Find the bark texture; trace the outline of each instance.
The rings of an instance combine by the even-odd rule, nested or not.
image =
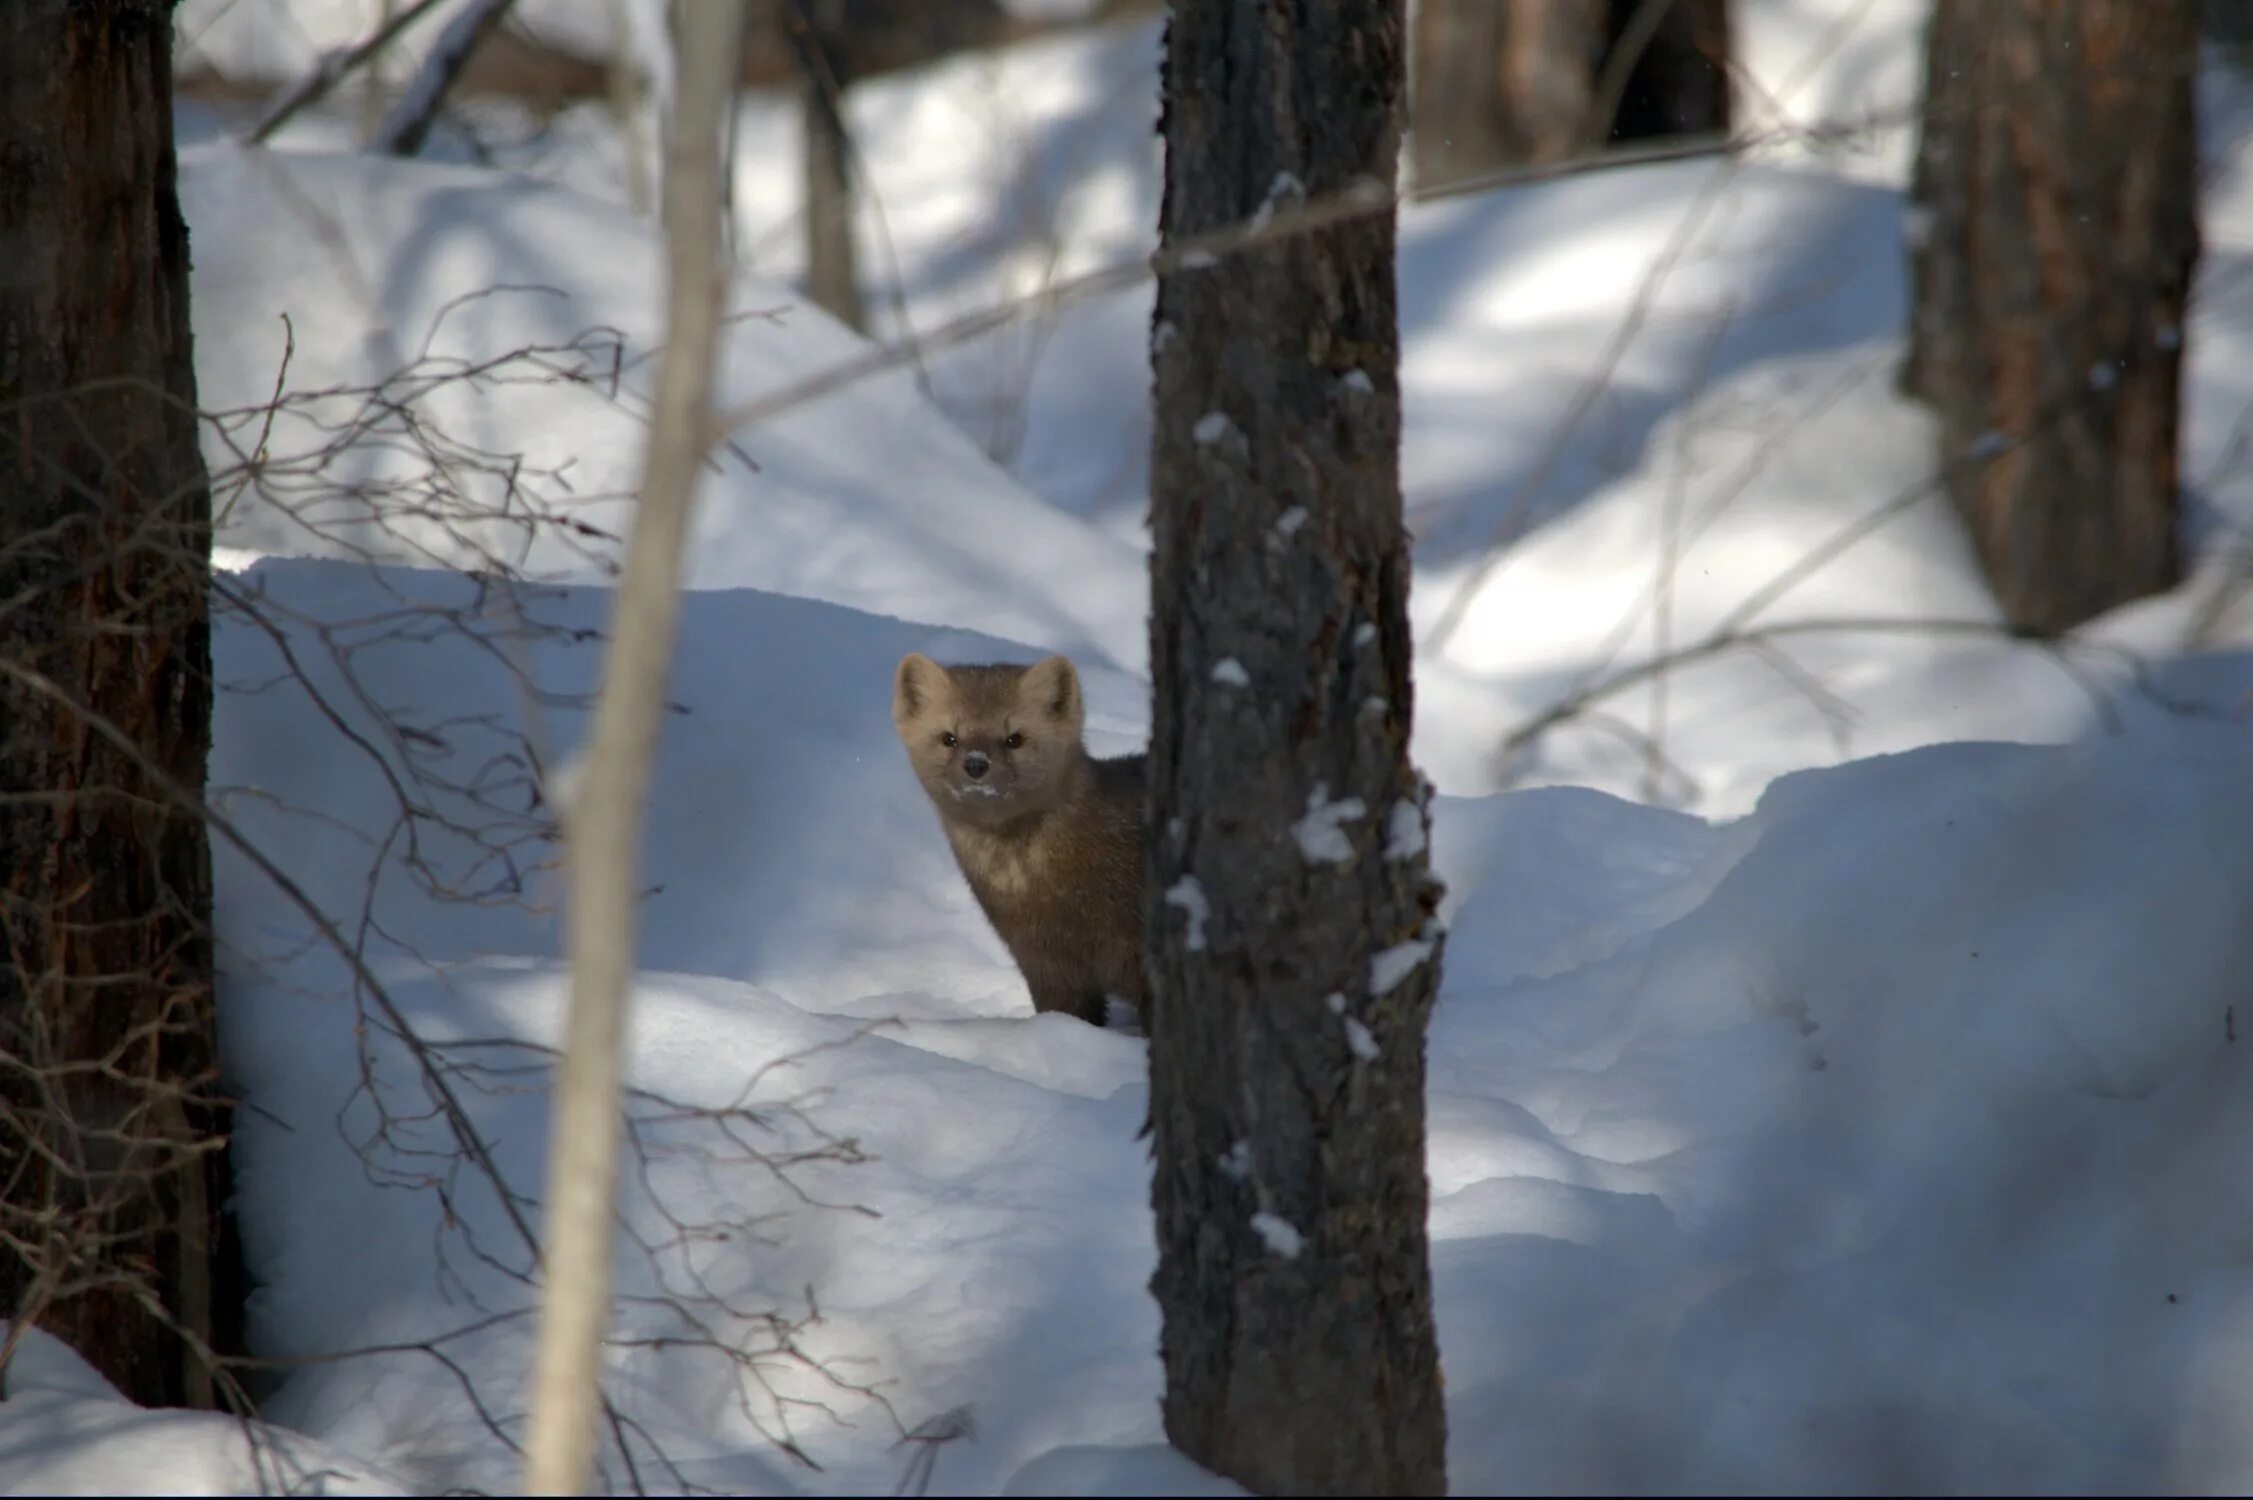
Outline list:
[[[1398,479],[1399,405],[1394,215],[1385,207],[1333,227],[1190,263],[1161,277],[1154,326],[1152,827],[1147,881],[1154,1177],[1168,1437],[1195,1460],[1264,1493],[1343,1494],[1442,1493],[1446,1444],[1426,1245],[1424,1036],[1439,973],[1438,886],[1428,871],[1426,794],[1406,755],[1411,717],[1408,556]],[[1392,177],[1400,137],[1404,39],[1400,0],[1350,0],[1318,9],[1199,4],[1175,10],[1166,50],[1163,235],[1168,245]]]
[[[12,0],[0,8],[0,652],[0,1179],[0,1314],[24,1317],[71,1344],[133,1400],[151,1404],[211,1402],[211,1373],[173,1329],[207,1345],[231,1345],[239,1294],[222,1234],[225,1111],[215,1092],[208,847],[200,817],[169,802],[140,763],[35,684],[45,682],[114,725],[180,785],[204,785],[210,721],[207,479],[198,453],[188,310],[188,243],[176,196],[170,75],[172,6],[164,0]]]
[[[1927,98],[1909,222],[1914,302],[1905,386],[1935,410],[1950,489],[2005,614],[2016,625],[2045,632],[2064,630],[2120,603],[2170,587],[2180,577],[2178,443],[2185,305],[2198,251],[2194,114],[2198,0],[1938,0],[1927,40]]]

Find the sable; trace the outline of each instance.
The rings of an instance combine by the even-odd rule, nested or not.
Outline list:
[[[930,797],[972,892],[1027,980],[1035,1011],[1062,1011],[1102,1026],[1109,995],[1143,1008],[1145,992],[1142,964],[1144,756],[1094,760],[1083,747],[1084,702],[1074,666],[1059,654],[1028,667],[1009,665],[943,666],[920,654],[909,654],[894,673],[893,718],[913,769]]]

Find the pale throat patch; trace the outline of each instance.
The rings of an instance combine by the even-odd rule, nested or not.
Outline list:
[[[998,894],[1015,897],[1027,893],[1041,877],[1045,866],[1045,854],[1038,841],[1006,840],[992,837],[974,829],[950,827],[949,832],[967,869],[975,869],[984,883]]]

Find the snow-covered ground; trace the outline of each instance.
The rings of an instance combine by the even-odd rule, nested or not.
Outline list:
[[[1407,492],[1417,542],[1418,758],[1442,785],[1435,834],[1453,934],[1430,1040],[1434,1267],[1458,1491],[2236,1490],[2253,1485],[2253,1201],[2235,1161],[2253,1113],[2236,1037],[2253,967],[2253,620],[2211,607],[2245,557],[2253,484],[2236,451],[2253,397],[2253,200],[2246,93],[2218,72],[2209,86],[2206,260],[2190,334],[2194,579],[2048,652],[1971,633],[1995,617],[1949,516],[1922,500],[1810,568],[1826,541],[1916,491],[1934,464],[1929,427],[1889,391],[1902,313],[1900,136],[1639,169],[1410,207],[1401,220]],[[621,1208],[621,1314],[609,1390],[642,1483],[756,1493],[864,1493],[890,1486],[958,1408],[975,1431],[936,1448],[935,1492],[1234,1494],[1162,1444],[1139,1041],[1027,1009],[896,749],[885,688],[899,654],[1078,658],[1101,754],[1141,742],[1146,289],[1083,300],[743,430],[706,479],[650,831],[632,1065],[637,1162]],[[658,259],[600,112],[572,109],[500,154],[539,179],[338,155],[353,117],[312,115],[277,153],[244,152],[199,108],[182,116],[203,401],[247,410],[274,390],[290,314],[289,413],[213,433],[215,470],[266,437],[266,491],[329,496],[297,522],[245,487],[226,520],[213,804],[367,955],[370,993],[250,861],[219,847],[223,1045],[233,1086],[256,1350],[282,1362],[259,1427],[124,1406],[64,1350],[33,1342],[0,1404],[0,1489],[51,1490],[511,1486],[531,1328],[524,1242],[492,1186],[460,1159],[396,1028],[412,1025],[535,1223],[547,1072],[565,997],[548,808],[573,771],[647,394]],[[1135,24],[871,83],[852,102],[874,190],[862,241],[884,335],[915,331],[1147,250],[1155,213],[1151,27]],[[740,118],[730,400],[781,389],[861,347],[795,296],[795,127],[784,107],[750,99]],[[1851,119],[1914,97],[1917,3],[1768,0],[1738,9],[1761,120]],[[1643,679],[1505,754],[1504,739],[1586,686],[1724,627],[1792,630]],[[424,420],[316,461],[376,381]],[[1838,618],[1954,620],[1963,631],[1814,629]],[[515,588],[457,570],[497,560],[538,578]]]

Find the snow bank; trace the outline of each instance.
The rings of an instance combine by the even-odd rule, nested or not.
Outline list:
[[[2244,726],[2162,720],[2069,747],[1949,745],[1783,778],[1742,822],[1716,824],[1563,788],[1435,805],[1436,856],[1453,889],[1447,979],[1431,1037],[1433,1239],[1460,1490],[2235,1487],[2243,1481],[2241,1328],[2253,1291],[2234,1264],[2253,1224],[2230,1154],[2253,1109],[2232,1036],[2253,940],[2253,773]],[[1025,656],[804,601],[710,591],[691,598],[652,814],[632,1079],[680,1101],[768,1105],[779,1150],[846,1136],[873,1161],[803,1169],[810,1207],[744,1161],[669,1162],[627,1199],[628,1235],[660,1244],[674,1220],[760,1227],[675,1260],[626,1246],[627,1288],[719,1288],[734,1306],[789,1309],[810,1283],[825,1319],[801,1347],[885,1386],[903,1424],[968,1403],[980,1434],[942,1451],[938,1488],[981,1493],[1068,1483],[1202,1493],[1159,1459],[1139,1041],[1038,1017],[953,869],[885,720],[888,668],[904,649]],[[241,1131],[261,1342],[291,1352],[439,1334],[524,1303],[521,1287],[454,1252],[433,1193],[374,1188],[338,1132],[367,1135],[353,1003],[239,860],[219,861],[229,949],[268,959],[226,992],[228,1065],[264,1110]],[[776,1414],[707,1351],[634,1349],[616,1355],[612,1393],[705,1483],[768,1492],[892,1483],[897,1430],[865,1399],[786,1367],[767,1377],[855,1423],[793,1426],[826,1475],[797,1472],[761,1440]],[[548,918],[428,901],[395,856],[369,907],[388,979],[425,1036],[553,1042],[565,993]],[[224,807],[330,901],[361,888],[390,797],[365,759],[302,754],[323,728],[289,687],[231,699],[214,765]],[[506,1482],[508,1459],[415,1355],[293,1373],[273,1416],[428,1484]],[[504,655],[437,640],[382,647],[361,662],[379,702],[413,689],[446,749],[425,770],[489,762],[483,721],[514,694]],[[310,617],[364,620],[385,600],[454,600],[458,579],[272,560],[243,580]],[[525,610],[562,633],[524,648],[532,677],[565,699],[591,682],[592,647],[567,638],[599,615],[600,593],[559,589]],[[534,1182],[544,1121],[537,1070],[467,1096],[512,1179]],[[529,1329],[511,1323],[447,1345],[505,1408],[516,1393]],[[1102,750],[1136,739],[1141,702],[1129,678],[1091,675]],[[228,680],[263,678],[271,645],[234,625],[219,637]],[[451,1199],[459,1229],[510,1253],[474,1183]],[[386,1176],[416,1173],[427,1125],[371,1151]],[[649,1338],[678,1323],[671,1303],[629,1303],[626,1330]],[[580,716],[548,708],[550,763],[568,765]],[[378,1040],[378,1072],[399,1100],[417,1097],[395,1049]],[[741,640],[794,643],[747,659]]]
[[[1022,649],[747,590],[690,595],[650,816],[631,1081],[682,1102],[760,1110],[737,1127],[749,1144],[783,1157],[849,1138],[873,1163],[810,1160],[787,1187],[734,1143],[643,1104],[652,1172],[629,1192],[629,1231],[664,1251],[623,1250],[629,1326],[642,1337],[685,1337],[682,1307],[757,1345],[756,1307],[798,1317],[811,1286],[824,1321],[801,1340],[842,1385],[776,1355],[740,1393],[726,1361],[705,1349],[620,1354],[616,1398],[708,1483],[729,1489],[889,1486],[901,1462],[892,1415],[848,1386],[881,1380],[904,1424],[973,1403],[980,1436],[942,1458],[943,1483],[992,1488],[1056,1448],[1146,1447],[1161,1440],[1147,1390],[1156,1311],[1140,1291],[1153,1249],[1141,1190],[1142,1044],[1062,1018],[1028,1019],[1024,986],[972,902],[889,725],[889,670],[906,649],[990,659]],[[215,805],[286,865],[324,910],[362,912],[372,962],[426,1037],[486,1039],[461,1090],[511,1182],[536,1185],[546,1133],[540,1055],[497,1042],[556,1043],[567,991],[533,786],[567,786],[598,661],[602,590],[541,590],[516,614],[466,612],[467,581],[446,575],[269,560],[239,579],[267,612],[331,624],[353,675],[294,626],[312,679],[229,696],[214,754]],[[222,941],[235,956],[222,1029],[230,1074],[261,1109],[238,1133],[259,1346],[285,1355],[426,1339],[528,1305],[525,1286],[472,1254],[520,1269],[523,1257],[491,1195],[461,1171],[431,1186],[443,1134],[423,1119],[378,1136],[378,1109],[423,1114],[408,1063],[305,926],[237,855],[221,851]],[[404,1354],[294,1372],[269,1408],[275,1419],[384,1459],[420,1484],[508,1485],[511,1460],[427,1354]],[[531,1325],[517,1317],[445,1345],[512,1426]],[[1096,747],[1122,749],[1142,714],[1134,683],[1099,668],[1084,675]],[[280,661],[269,637],[238,622],[221,629],[216,650],[224,682],[269,683]],[[378,856],[400,806],[378,757],[432,816],[415,824],[423,868]],[[408,603],[461,611],[462,629],[371,640]],[[829,1477],[797,1473],[764,1440],[788,1420]],[[370,755],[305,753],[332,740],[316,692],[372,747]],[[851,1429],[775,1404],[774,1390],[834,1407]],[[372,703],[411,703],[412,737],[390,733]],[[535,725],[518,673],[543,689]],[[532,758],[558,775],[517,778]]]
[[[661,245],[632,215],[561,189],[504,174],[355,157],[205,147],[183,153],[183,200],[194,243],[199,397],[209,410],[263,407],[284,367],[286,314],[295,330],[285,381],[293,392],[320,393],[386,382],[394,399],[412,393],[429,441],[393,426],[336,458],[293,510],[243,494],[220,536],[241,552],[481,565],[489,559],[551,578],[601,578],[627,524],[641,453],[660,309]],[[715,458],[700,492],[689,557],[691,587],[759,587],[921,619],[1049,640],[1133,667],[1146,649],[1139,556],[1021,491],[919,397],[906,372],[862,383],[744,430]],[[745,276],[734,289],[718,399],[730,407],[783,389],[858,356],[865,346],[788,292]],[[290,410],[265,440],[273,455],[317,453],[363,401],[340,394]],[[211,435],[206,456],[216,472],[234,468],[266,430],[262,416],[234,423],[233,448]],[[430,494],[428,449],[442,442],[459,493]],[[367,486],[386,482],[414,488],[380,508],[363,497]],[[507,361],[482,381],[438,380],[465,365]],[[537,505],[567,524],[532,526],[523,517]]]
[[[262,1421],[243,1421],[217,1413],[143,1410],[130,1403],[68,1346],[34,1327],[11,1357],[0,1417],[0,1488],[9,1494],[102,1496],[271,1494],[380,1495],[410,1493],[405,1482],[333,1447]]]
[[[1744,823],[1715,828],[1684,882],[1706,893],[1690,912],[1555,980],[1494,988],[1457,969],[1432,1034],[1434,1235],[1458,1477],[1527,1491],[2200,1490],[2243,1486],[2243,1356],[2236,1346],[2253,1290],[2236,1263],[2253,1210],[2230,1162],[2253,1097],[2234,1032],[2252,943],[2241,917],[2253,880],[2246,729],[2189,725],[2060,749],[1956,744],[1785,778]],[[1530,886],[1491,869],[1456,921],[1468,933]]]

